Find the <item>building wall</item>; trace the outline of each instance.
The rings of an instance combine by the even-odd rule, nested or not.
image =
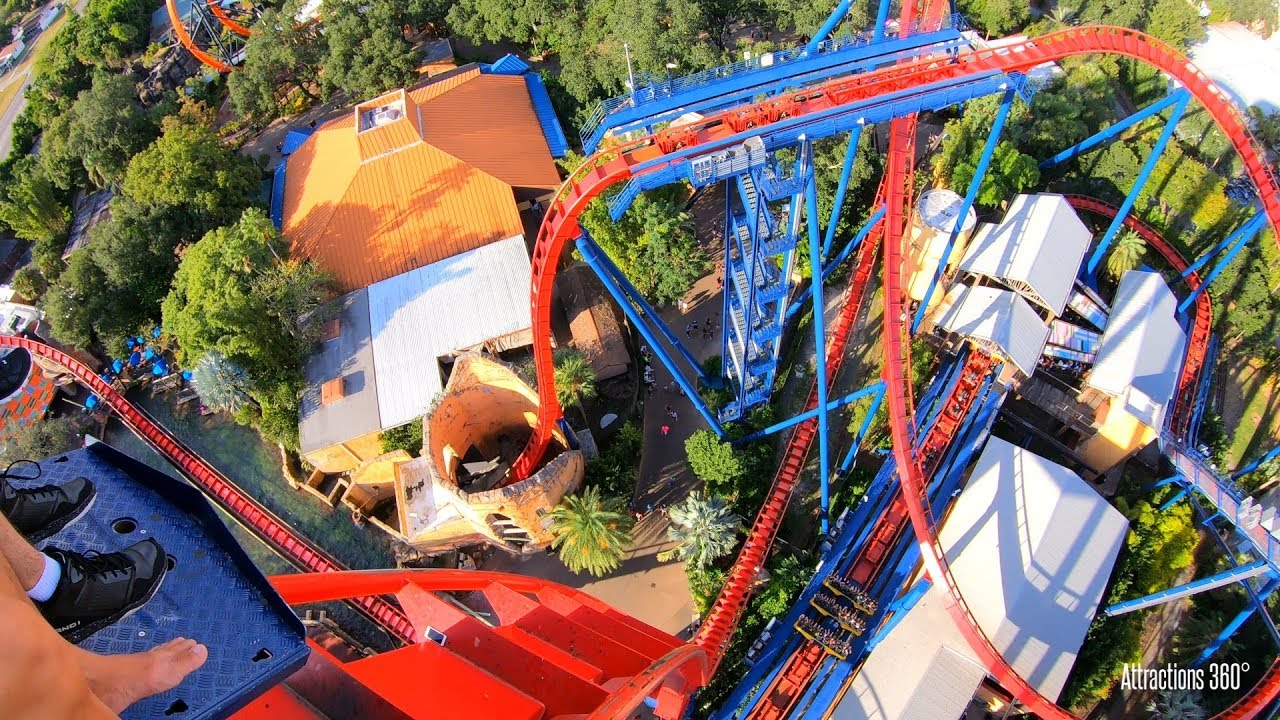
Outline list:
[[[1096,434],[1082,442],[1076,451],[1090,468],[1099,473],[1103,473],[1144,447],[1156,438],[1156,431],[1125,411],[1119,403],[1104,401],[1098,405],[1095,420]],[[1081,402],[1089,402],[1086,398],[1082,395]],[[1095,391],[1086,391],[1085,395],[1092,393],[1099,394]]]
[[[380,437],[380,431],[376,431],[302,455],[304,459],[314,467],[328,474],[339,474],[351,471],[364,462],[375,459],[384,453]]]
[[[922,300],[942,258],[950,234],[922,224],[913,216],[910,231],[911,241],[905,263],[905,269],[908,279],[908,291],[912,300],[918,302]],[[947,263],[949,270],[953,270],[963,256],[967,241],[972,232],[962,232],[958,236]],[[930,306],[936,306],[945,294],[941,286],[936,288],[930,302]]]

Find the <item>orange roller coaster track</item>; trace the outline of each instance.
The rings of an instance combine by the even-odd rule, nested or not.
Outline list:
[[[853,104],[890,93],[972,78],[994,72],[1016,72],[1081,54],[1115,54],[1137,59],[1166,73],[1182,85],[1203,105],[1239,154],[1273,228],[1280,228],[1280,188],[1242,117],[1222,90],[1172,47],[1141,32],[1127,28],[1096,26],[1069,29],[999,48],[966,52],[946,60],[926,58],[842,79],[708,117],[692,125],[669,129],[638,141],[594,154],[561,186],[540,229],[533,257],[532,297],[535,359],[541,404],[537,428],[513,472],[524,477],[541,462],[562,409],[556,400],[550,341],[551,292],[564,245],[579,234],[577,220],[590,201],[615,184],[631,178],[641,163],[649,163],[641,172],[659,167],[664,157],[684,148],[717,149],[738,133]],[[950,594],[949,612],[987,670],[1029,709],[1045,718],[1071,717],[1016,673],[989,641],[964,602],[936,538],[932,516],[921,496],[922,472],[911,449],[910,424],[913,410],[905,388],[910,387],[906,369],[901,245],[902,209],[891,204],[884,235],[885,301],[885,376],[894,449],[914,534],[921,546],[926,572]],[[1278,660],[1256,687],[1219,718],[1252,718],[1280,692],[1280,664]],[[713,609],[698,636],[715,668],[738,619],[738,612],[715,613]],[[737,562],[753,571],[777,529],[776,523],[756,524]],[[765,507],[784,505],[792,487],[776,483]],[[736,585],[731,604],[740,607],[752,590],[749,583]]]

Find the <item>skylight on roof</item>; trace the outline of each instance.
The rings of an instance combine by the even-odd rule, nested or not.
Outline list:
[[[390,100],[383,104],[371,107],[362,107],[359,111],[359,131],[363,132],[389,124],[405,116],[405,106],[404,101],[401,97]]]

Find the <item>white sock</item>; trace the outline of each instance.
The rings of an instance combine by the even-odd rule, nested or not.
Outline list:
[[[44,561],[44,568],[38,581],[27,593],[28,597],[37,602],[46,602],[52,597],[58,585],[62,570],[59,562],[46,554],[42,554]]]

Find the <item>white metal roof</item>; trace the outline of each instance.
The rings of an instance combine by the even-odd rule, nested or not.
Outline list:
[[[1048,698],[1058,698],[1104,593],[1113,564],[1126,535],[1127,520],[1072,471],[998,438],[991,437],[939,534],[958,585],[980,626],[1017,672]],[[985,673],[946,611],[945,593],[934,586],[870,655],[833,717],[843,718],[896,718],[927,719],[959,717]]]
[[[1049,329],[1032,307],[1022,298],[1012,291],[991,287],[974,287],[958,283],[951,287],[943,301],[938,325],[951,332],[994,343],[1025,374],[1030,375],[1035,369],[1046,341]]]
[[[389,429],[423,415],[443,386],[437,358],[531,327],[530,298],[531,265],[522,236],[514,236],[370,285],[368,289],[371,333],[381,427]]]
[[[1051,310],[1056,315],[1061,315],[1072,289],[1073,283],[1084,254],[1092,240],[1092,234],[1062,195],[1041,193],[1033,195],[1017,195],[1000,224],[979,227],[960,262],[960,269],[970,273],[1028,286],[1027,298]]]
[[[1163,421],[1164,411],[1174,392],[1185,346],[1185,335],[1176,318],[1177,299],[1158,273],[1134,270],[1126,273],[1119,283],[1106,329],[1102,335],[1093,367],[1087,378],[1086,384],[1124,402],[1126,410],[1150,427],[1159,428]]]

